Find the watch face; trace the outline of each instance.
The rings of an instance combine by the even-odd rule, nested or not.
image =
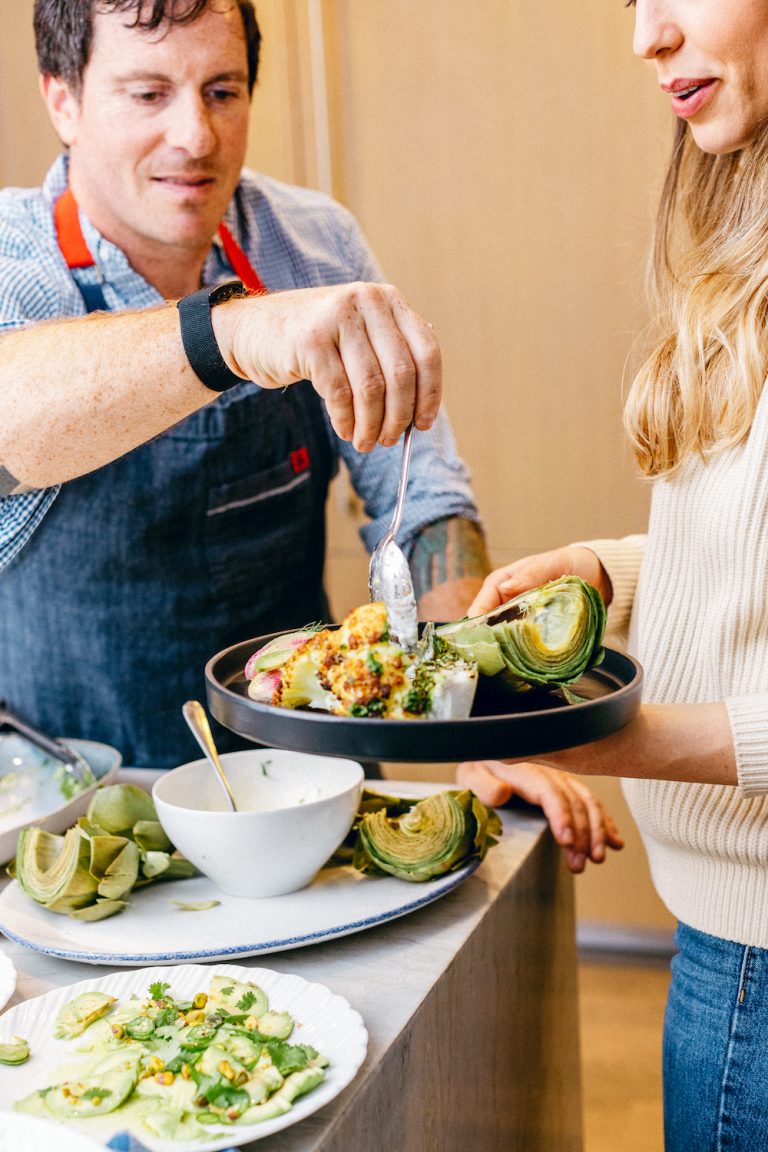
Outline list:
[[[209,293],[208,299],[211,306],[228,300],[237,297],[244,297],[248,294],[241,280],[233,280],[221,284],[213,288]]]

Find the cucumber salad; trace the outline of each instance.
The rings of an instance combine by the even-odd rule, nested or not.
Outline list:
[[[295,1042],[295,1021],[288,1012],[271,1010],[265,992],[257,985],[214,974],[206,991],[197,992],[190,1001],[173,998],[170,985],[162,981],[150,984],[146,997],[135,996],[122,1002],[100,991],[84,992],[63,1006],[55,1017],[54,1036],[65,1041],[78,1038],[77,1063],[67,1067],[61,1079],[15,1103],[14,1109],[52,1118],[80,1120],[104,1116],[118,1110],[135,1129],[137,1123],[166,1140],[198,1140],[211,1135],[211,1126],[253,1124],[288,1113],[295,1099],[316,1087],[324,1078],[328,1060],[309,1045]]]

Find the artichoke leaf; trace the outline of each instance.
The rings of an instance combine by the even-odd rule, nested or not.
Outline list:
[[[170,857],[167,852],[157,851],[149,851],[141,853],[141,871],[143,876],[148,879],[155,879],[161,876],[168,870],[170,863]]]
[[[132,837],[143,851],[156,851],[168,853],[173,850],[173,846],[158,819],[137,821],[132,830]]]
[[[116,784],[96,791],[90,803],[87,812],[87,819],[94,823],[106,832],[118,835],[133,836],[133,830],[136,824],[142,821],[156,822],[157,816],[151,796],[141,788],[132,784]]]
[[[118,913],[128,906],[128,901],[119,899],[105,898],[97,898],[96,902],[82,908],[69,910],[69,914],[72,918],[87,922],[95,922],[109,917]]]
[[[127,895],[135,884],[138,876],[140,855],[138,847],[130,840],[124,840],[122,848],[107,867],[101,874],[98,887],[98,893],[100,897],[116,900],[120,900]],[[93,838],[92,846],[98,838]]]
[[[98,880],[106,874],[111,866],[129,842],[126,838],[102,833],[90,835],[80,828],[81,835],[85,836],[90,849],[89,869],[94,877]]]

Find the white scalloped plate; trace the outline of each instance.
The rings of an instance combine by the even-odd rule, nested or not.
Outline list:
[[[183,965],[174,967],[147,968],[79,982],[32,999],[10,1009],[0,1020],[0,1042],[8,1042],[16,1034],[28,1040],[32,1054],[27,1064],[6,1068],[0,1078],[0,1110],[10,1110],[15,1102],[61,1078],[62,1066],[74,1063],[80,1040],[60,1041],[53,1038],[53,1022],[59,1009],[84,991],[98,990],[120,998],[146,995],[150,984],[159,980],[170,983],[173,996],[183,999],[207,989],[213,975],[218,974],[260,985],[269,998],[270,1008],[289,1011],[296,1021],[296,1041],[311,1044],[330,1060],[325,1080],[311,1092],[299,1098],[288,1113],[256,1125],[234,1125],[212,1131],[210,1140],[172,1141],[160,1139],[142,1127],[133,1133],[150,1152],[215,1152],[264,1138],[298,1122],[332,1101],[355,1076],[366,1055],[368,1035],[361,1017],[345,1000],[321,984],[308,982],[300,976],[277,973],[264,968],[229,965]],[[59,1121],[66,1129],[80,1131],[103,1143],[130,1126],[130,1117],[117,1110],[115,1114],[84,1121]]]
[[[53,1148],[57,1152],[104,1152],[104,1145],[84,1135],[80,1132],[66,1129],[61,1124],[20,1113],[0,1112],[0,1152],[52,1152]]]

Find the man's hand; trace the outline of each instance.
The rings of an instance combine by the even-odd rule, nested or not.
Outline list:
[[[588,859],[599,864],[605,859],[606,848],[620,850],[624,843],[613,820],[598,797],[577,778],[565,772],[543,765],[526,762],[511,764],[494,761],[477,761],[459,764],[456,781],[463,787],[472,789],[483,803],[492,806],[501,806],[517,796],[529,803],[540,806],[549,822],[554,839],[564,849],[568,868],[575,873],[583,872]]]
[[[355,283],[346,285],[284,292],[229,302],[212,310],[214,332],[225,360],[234,371],[266,388],[280,388],[308,378],[325,402],[333,428],[342,439],[352,441],[359,451],[370,451],[378,441],[387,447],[396,443],[412,419],[419,430],[430,429],[440,406],[442,383],[441,352],[432,328],[411,308],[396,287],[372,283]]]
[[[592,585],[601,593],[606,604],[610,604],[613,592],[610,580],[597,555],[588,547],[574,545],[526,557],[494,571],[486,578],[482,587],[469,609],[468,616],[479,615],[492,610],[519,594],[564,575],[577,575]]]

